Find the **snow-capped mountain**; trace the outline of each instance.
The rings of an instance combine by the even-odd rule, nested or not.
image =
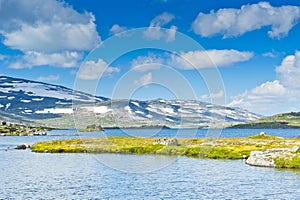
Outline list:
[[[88,124],[94,123],[98,123],[103,126],[111,127],[116,126],[129,127],[154,125],[181,126],[185,127],[216,126],[221,125],[225,122],[232,123],[244,122],[260,118],[261,116],[242,109],[215,105],[193,100],[166,100],[160,99],[148,101],[128,100],[112,100],[102,97],[97,97],[61,86],[3,76],[0,76],[0,116],[22,121],[34,121],[43,120],[41,124],[46,125],[56,126],[56,123],[62,123],[56,127],[75,127],[69,124],[74,122],[71,118],[75,117],[83,127]]]
[[[249,121],[259,119],[261,116],[239,108],[232,108],[223,106],[219,106],[208,103],[201,102],[193,100],[168,100],[158,99],[156,100],[147,101],[127,100],[111,100],[99,103],[93,106],[87,105],[77,107],[74,111],[75,116],[86,116],[92,113],[96,115],[97,121],[101,121],[103,126],[113,126],[124,127],[158,125],[165,125],[175,127],[219,127],[227,124],[231,124]],[[103,120],[105,119],[112,119],[111,121]]]
[[[71,89],[62,86],[47,84],[45,83],[21,79],[4,76],[0,76],[0,115],[13,115],[22,116],[30,118],[36,118],[39,110],[49,109],[61,106],[71,106],[73,102],[74,104],[92,103],[99,102],[108,100],[107,98],[101,97],[96,97],[82,92],[74,91]],[[37,117],[46,117],[41,115]],[[48,117],[54,117],[53,115]]]

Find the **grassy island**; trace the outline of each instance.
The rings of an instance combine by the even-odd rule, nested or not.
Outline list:
[[[139,138],[119,137],[97,138],[84,138],[78,139],[58,140],[36,143],[31,148],[33,152],[65,153],[110,153],[141,154],[173,155],[191,156],[192,157],[216,159],[244,159],[250,156],[251,151],[261,151],[269,149],[282,148],[291,148],[300,146],[300,138],[293,138],[285,139],[273,136],[252,136],[254,137],[242,138],[225,138],[217,139],[199,138],[195,139],[181,138],[178,139],[178,145],[174,146],[163,145],[153,143],[158,138]],[[300,168],[300,150],[296,150],[291,157],[279,157],[275,159],[276,166],[282,168]]]

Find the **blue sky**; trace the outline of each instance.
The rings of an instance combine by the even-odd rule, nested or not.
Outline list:
[[[133,98],[142,100],[159,98],[174,99],[194,99],[244,108],[257,113],[268,115],[282,112],[299,111],[300,83],[300,37],[300,2],[291,0],[257,1],[248,1],[234,0],[228,1],[210,0],[140,0],[80,1],[76,0],[62,1],[49,0],[45,2],[41,0],[8,0],[0,2],[0,55],[1,75],[17,77],[57,84],[86,91],[101,96],[117,98]],[[146,43],[162,49],[152,48],[140,49],[121,55],[121,50],[117,59],[110,60],[111,55],[123,48],[129,48],[128,40],[140,48]],[[141,34],[131,38],[127,31]],[[210,77],[203,77],[203,75],[212,73]],[[185,61],[194,64],[189,66]],[[196,42],[199,46],[195,45],[192,41]]]

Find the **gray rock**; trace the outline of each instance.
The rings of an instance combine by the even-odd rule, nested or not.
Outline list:
[[[266,136],[266,133],[264,132],[260,132],[259,135],[262,136]]]
[[[252,151],[249,157],[246,161],[246,164],[253,166],[266,167],[275,167],[275,165],[274,160],[269,158],[269,157],[265,155],[263,151]]]
[[[17,146],[13,149],[22,150],[24,150],[31,147],[29,146],[31,145],[26,144],[22,144]]]
[[[253,151],[251,152],[249,157],[246,161],[246,164],[253,166],[266,167],[276,167],[274,159],[279,158],[292,158],[295,154],[292,153],[296,151],[300,148],[293,147],[292,149],[288,148],[275,148],[262,151]]]
[[[297,152],[299,150],[299,146],[293,146],[291,150],[293,152]]]

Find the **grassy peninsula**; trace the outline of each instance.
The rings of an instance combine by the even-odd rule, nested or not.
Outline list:
[[[266,128],[275,129],[282,128],[286,129],[293,128],[300,128],[300,112],[292,112],[288,113],[284,113],[275,115],[271,117],[262,118],[255,121],[251,121],[246,123],[242,123],[228,127],[231,128],[250,128],[257,129]]]
[[[251,151],[259,151],[276,148],[292,148],[296,146],[300,147],[300,138],[295,138],[285,139],[273,136],[252,136],[254,137],[242,138],[230,138],[214,139],[202,138],[192,139],[182,138],[178,139],[178,146],[171,146],[159,144],[154,144],[155,138],[137,138],[119,137],[97,138],[87,138],[63,140],[58,140],[36,143],[31,148],[33,152],[66,153],[113,153],[136,154],[146,154],[169,155],[179,155],[199,158],[222,159],[243,159],[250,156]],[[282,168],[300,168],[300,152],[298,149],[291,157],[279,157],[275,159],[276,166]]]

